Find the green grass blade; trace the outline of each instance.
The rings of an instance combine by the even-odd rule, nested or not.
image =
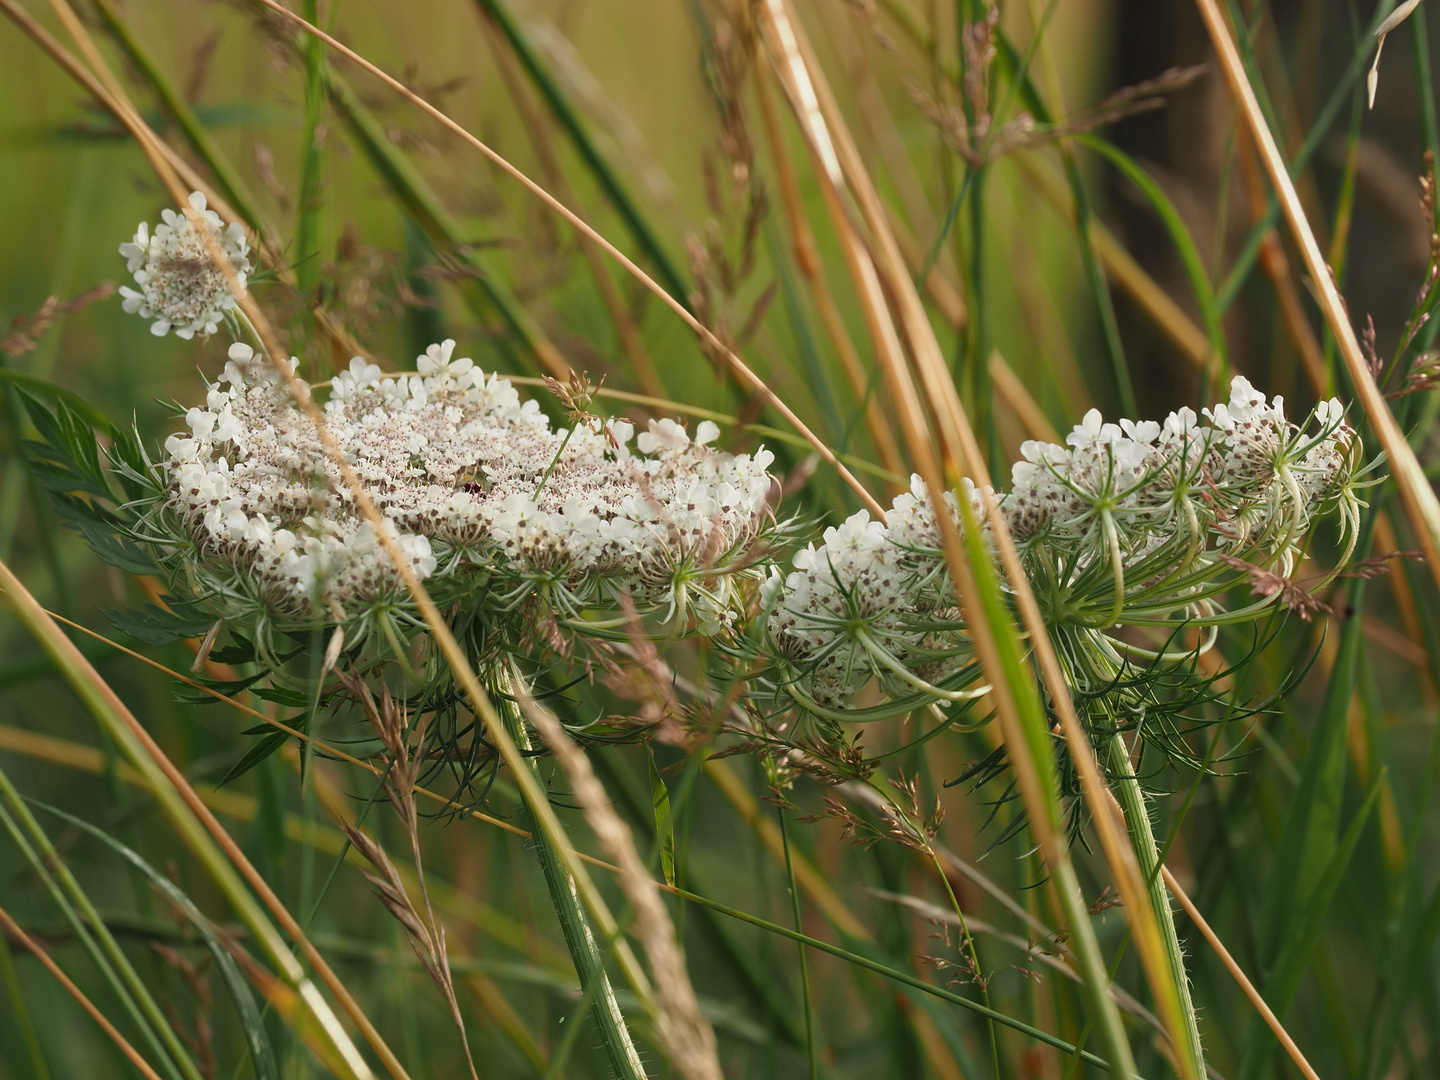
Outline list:
[[[1294,996],[1335,894],[1344,878],[1365,826],[1382,790],[1385,773],[1382,769],[1377,775],[1364,802],[1336,845],[1304,904],[1294,911],[1276,962],[1262,988],[1262,995],[1277,1015],[1282,1019]],[[1243,1080],[1256,1080],[1263,1072],[1269,1052],[1274,1044],[1274,1034],[1252,1015],[1249,1035],[1238,1076]]]
[[[622,219],[637,244],[654,267],[657,279],[672,296],[688,307],[689,287],[617,175],[590,138],[577,112],[529,42],[519,22],[503,0],[475,0],[482,13],[498,25],[530,79],[570,138],[581,157]]]
[[[142,779],[181,838],[192,850],[286,984],[295,991],[301,1002],[301,1014],[316,1025],[316,1035],[346,1069],[347,1078],[366,1080],[374,1076],[329,1006],[304,971],[227,856],[211,836],[204,823],[135,731],[143,729],[121,702],[4,563],[0,561],[0,588],[17,618],[50,657],[69,686]],[[396,1062],[390,1068],[397,1078],[405,1076]]]
[[[936,986],[860,952],[830,943],[683,889],[676,889],[675,893],[683,899],[775,935],[787,938],[940,1000],[960,1007],[1012,1029],[1029,1038],[1069,1054],[1076,1053],[1076,1047],[1057,1037],[942,987]],[[1080,1051],[1080,1056],[1084,1061],[1118,1075],[1108,1061],[1089,1051]]]
[[[0,935],[0,976],[11,999],[14,1016],[29,1056],[31,1069],[35,1080],[51,1080],[51,1073],[38,1034],[15,969],[11,952],[4,935]]]
[[[373,167],[442,256],[474,274],[466,274],[460,284],[462,293],[481,320],[488,321],[496,315],[547,374],[562,375],[566,364],[525,310],[490,269],[490,260],[483,252],[465,253],[473,239],[466,236],[415,168],[391,143],[384,131],[353,89],[332,69],[325,76],[330,98]]]
[[[0,819],[44,883],[51,896],[143,1036],[162,1071],[168,1076],[202,1080],[195,1062],[88,897],[49,840],[4,771],[0,769],[0,794],[10,809],[0,809]]]
[[[134,850],[89,822],[37,800],[27,799],[29,803],[80,830],[103,844],[132,866],[183,915],[201,937],[232,1000],[246,1040],[257,1080],[280,1080],[278,1065],[253,994],[231,953],[215,936],[213,925],[186,894],[169,878],[162,874]]]
[[[301,46],[304,65],[304,122],[302,127],[300,180],[295,233],[294,259],[297,284],[303,296],[309,300],[321,279],[321,235],[323,204],[323,149],[319,138],[325,103],[326,63],[323,43],[317,38],[308,35]],[[318,0],[303,0],[302,13],[307,20],[318,24]]]
[[[1108,283],[1093,244],[1090,229],[1091,214],[1089,202],[1075,157],[1067,149],[1063,156],[1066,176],[1075,202],[1076,217],[1075,230],[1083,267],[1100,322],[1116,403],[1123,416],[1138,416],[1138,408]]]
[[[730,974],[744,990],[756,1015],[781,1038],[794,1047],[805,1046],[804,1026],[795,1018],[796,1007],[783,986],[746,945],[737,938],[731,924],[709,908],[700,906],[699,928]],[[653,827],[652,816],[638,782],[606,753],[592,753],[592,760],[608,781],[607,789],[618,792],[624,803],[631,825],[644,835]],[[677,880],[686,882],[702,895],[713,891],[704,869],[685,860],[685,848],[677,848]]]
[[[92,0],[105,28],[153,91],[165,112],[177,125],[187,141],[209,170],[222,194],[237,214],[266,239],[268,231],[247,185],[211,136],[195,110],[170,80],[154,57],[142,45],[124,16],[111,0]]]
[[[579,894],[576,881],[567,870],[536,815],[522,804],[522,810],[546,883],[553,907],[613,1073],[622,1080],[645,1080],[646,1074],[605,969],[605,956]],[[528,755],[532,750],[529,734],[513,700],[496,695],[494,699],[520,751]],[[528,756],[524,766],[531,770],[538,784],[544,785],[536,757]],[[557,1053],[551,1064],[551,1072],[559,1068],[565,1055]]]
[[[1275,854],[1262,917],[1260,941],[1268,944],[1263,961],[1272,964],[1297,907],[1304,902],[1333,854],[1340,829],[1339,822],[1347,768],[1345,738],[1350,704],[1355,687],[1363,639],[1361,619],[1355,616],[1344,623],[1330,681],[1303,765],[1300,784],[1293,798],[1285,828]],[[1364,581],[1350,581],[1346,602],[1359,612],[1365,591]],[[1373,528],[1373,514],[1368,520],[1356,550],[1360,558],[1367,553]]]
[[[1221,388],[1228,384],[1228,357],[1220,315],[1204,261],[1182,217],[1168,196],[1134,159],[1108,141],[1097,136],[1083,134],[1075,137],[1078,142],[1104,157],[1135,185],[1159,217],[1179,255],[1213,350],[1219,364],[1218,381]],[[1209,399],[1202,383],[1201,399]]]
[[[1365,63],[1373,53],[1373,32],[1393,6],[1390,0],[1384,0],[1375,7],[1370,24],[1364,32],[1358,35],[1349,61],[1343,71],[1335,79],[1329,96],[1317,116],[1299,150],[1286,167],[1292,179],[1302,173],[1322,146],[1340,110],[1346,103]],[[1250,230],[1228,275],[1215,291],[1217,309],[1223,315],[1238,296],[1255,267],[1264,237],[1278,223],[1280,216],[1279,202],[1271,193],[1265,212]]]

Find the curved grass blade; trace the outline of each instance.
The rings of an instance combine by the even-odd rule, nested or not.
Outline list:
[[[674,894],[687,901],[830,955],[915,990],[978,1014],[1036,1041],[1055,1048],[1066,1054],[1077,1054],[1084,1061],[1118,1076],[1110,1062],[1089,1051],[1081,1050],[1059,1038],[1014,1018],[881,962],[861,953],[814,938],[795,930],[677,887]]]
[[[1273,968],[1265,982],[1262,994],[1277,1016],[1282,1016],[1293,999],[1322,928],[1324,919],[1346,872],[1372,810],[1378,801],[1384,786],[1385,770],[1380,769],[1364,801],[1340,839],[1309,896],[1299,911],[1290,913],[1292,920]],[[1274,1039],[1272,1032],[1252,1016],[1244,1054],[1238,1074],[1240,1080],[1254,1080],[1263,1073]]]
[[[1324,105],[1319,111],[1300,148],[1288,165],[1288,176],[1293,177],[1302,173],[1322,145],[1340,110],[1345,104],[1370,52],[1373,29],[1381,24],[1391,4],[1386,0],[1375,6],[1368,32],[1356,35],[1356,45],[1344,70],[1334,81],[1334,87]],[[1216,302],[1219,312],[1224,313],[1236,299],[1255,267],[1266,233],[1277,224],[1281,213],[1281,202],[1271,193],[1264,215],[1255,222],[1227,276],[1216,291]],[[1242,67],[1248,79],[1250,73]]]
[[[139,40],[112,0],[92,0],[105,28],[153,91],[165,111],[180,129],[187,141],[208,169],[234,211],[264,238],[270,233],[245,182],[215,142],[194,109]]]
[[[391,142],[362,100],[338,73],[328,68],[324,75],[329,97],[370,162],[441,256],[467,271],[461,282],[461,292],[481,320],[488,321],[496,314],[527,352],[533,356],[543,371],[560,379],[568,376],[569,364],[510,293],[490,271],[481,255],[464,253],[470,242],[416,169]]]
[[[670,294],[684,302],[689,294],[689,287],[623,185],[620,179],[590,138],[577,112],[535,51],[517,19],[503,0],[475,0],[482,13],[499,27],[529,77],[569,136],[579,154],[624,222],[636,242],[656,269],[658,278]]]
[[[1189,231],[1174,204],[1159,186],[1134,159],[1107,140],[1091,134],[1079,134],[1075,140],[1104,157],[1135,185],[1157,214],[1175,246],[1183,266],[1218,365],[1215,375],[1220,386],[1226,385],[1229,365],[1222,324],[1213,289],[1202,258]],[[1201,398],[1208,397],[1202,385]]]
[[[202,1080],[197,1066],[89,898],[49,840],[4,771],[0,769],[0,791],[10,809],[0,806],[0,821],[36,873],[70,927],[145,1040],[161,1071],[168,1077]]]
[[[304,66],[304,120],[301,131],[301,164],[294,246],[297,284],[303,296],[310,297],[321,279],[321,215],[323,208],[323,151],[320,131],[325,100],[326,58],[318,40],[307,39],[301,49]],[[303,0],[302,9],[308,19],[318,21],[318,0]]]
[[[282,914],[284,910],[188,783],[110,687],[104,681],[4,563],[0,561],[0,585],[14,614],[52,659],[60,673],[132,767],[139,774],[179,834],[191,848],[287,984],[301,998],[306,1016],[311,1017],[354,1080],[369,1080],[374,1075],[235,868],[249,871],[250,881]],[[311,961],[342,1000],[347,1000],[347,1011],[360,1023],[365,1017],[339,982],[290,920],[292,931]],[[409,1078],[371,1025],[366,1034],[397,1080]]]
[[[184,892],[130,847],[87,821],[38,800],[26,798],[26,802],[80,830],[103,844],[140,872],[197,931],[211,956],[233,1002],[248,1046],[257,1080],[280,1080],[279,1067],[254,997],[249,986],[230,952],[215,936],[212,924]]]
[[[0,907],[0,930],[16,939],[30,951],[62,986],[85,1010],[115,1043],[146,1080],[161,1080],[160,1076],[74,983],[42,948],[17,924],[4,909]]]

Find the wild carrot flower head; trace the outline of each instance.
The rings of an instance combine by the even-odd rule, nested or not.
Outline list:
[[[162,223],[151,230],[147,222],[140,223],[133,239],[118,247],[139,289],[121,286],[124,310],[152,320],[151,331],[161,337],[173,330],[181,338],[213,334],[235,302],[224,272],[215,264],[205,242],[188,215],[166,207],[162,212]],[[241,225],[234,223],[226,226],[214,211],[208,209],[205,195],[195,191],[188,202],[226,254],[243,288],[251,266],[248,257],[248,243]]]
[[[629,421],[586,416],[570,430],[555,430],[535,400],[522,401],[510,383],[453,356],[454,341],[445,341],[418,359],[418,374],[388,376],[359,357],[333,380],[324,421],[417,576],[463,604],[481,596],[494,609],[513,610],[535,597],[557,618],[579,621],[628,599],[638,608],[696,619],[711,634],[733,621],[742,606],[736,582],[758,576],[748,555],[766,529],[771,485],[769,451],[737,456],[709,449],[710,424],[693,439],[675,421],[658,421],[637,440]],[[328,610],[359,611],[377,604],[404,603],[398,575],[307,418],[247,345],[235,345],[224,375],[166,444],[167,504],[189,549],[187,571],[212,596],[248,595],[275,621],[302,622]]]
[[[1198,415],[1184,408],[1164,420],[1107,422],[1092,409],[1061,445],[1027,441],[1012,471],[1011,488],[995,495],[1047,621],[1061,636],[1085,640],[1066,655],[1104,655],[1107,668],[1123,665],[1108,632],[1117,626],[1208,627],[1255,617],[1270,599],[1225,611],[1218,598],[1237,581],[1235,560],[1289,574],[1312,523],[1321,514],[1339,510],[1346,562],[1358,523],[1359,443],[1337,400],[1322,402],[1301,426],[1286,420],[1282,399],[1268,401],[1243,378],[1233,380],[1230,400]],[[899,496],[882,524],[861,512],[797,555],[788,576],[774,570],[765,590],[767,639],[777,664],[776,690],[819,717],[842,718],[860,689],[871,682],[891,700],[888,706],[868,705],[866,713],[910,711],[922,704],[969,700],[979,678],[936,529],[934,500],[916,476],[910,493]],[[960,528],[959,501],[953,491],[944,497],[945,511]],[[984,522],[981,494],[968,486],[962,496]]]

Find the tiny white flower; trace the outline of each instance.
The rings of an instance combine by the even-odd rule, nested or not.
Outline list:
[[[640,434],[637,440],[637,445],[641,452],[649,454],[662,450],[679,451],[688,446],[691,440],[683,427],[672,419],[650,420],[648,431]]]

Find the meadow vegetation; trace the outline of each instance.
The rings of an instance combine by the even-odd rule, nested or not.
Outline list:
[[[0,1078],[544,1077],[1339,1078],[1425,1077],[1440,1065],[1439,841],[1440,503],[1436,500],[1440,238],[1434,163],[1440,140],[1424,4],[1322,0],[954,0],[473,0],[384,6],[321,0],[0,0],[0,965]]]

